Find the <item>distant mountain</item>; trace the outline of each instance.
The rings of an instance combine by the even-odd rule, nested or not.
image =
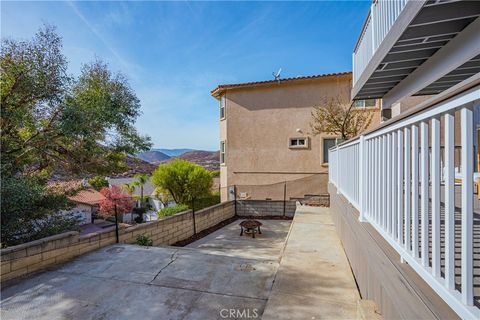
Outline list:
[[[156,164],[162,162],[171,158],[172,157],[162,152],[155,150],[149,150],[151,151],[142,152],[138,154],[137,153],[137,157],[141,159],[150,163]]]
[[[187,152],[192,151],[194,150],[192,149],[183,148],[179,149],[159,149],[153,148],[155,149],[151,149],[151,151],[158,151],[162,153],[171,157],[176,157],[181,155]]]

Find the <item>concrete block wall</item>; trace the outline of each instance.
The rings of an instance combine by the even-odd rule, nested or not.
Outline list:
[[[237,200],[237,215],[241,217],[242,216],[284,216],[284,201],[266,200]],[[296,201],[285,201],[285,216],[293,217],[296,209]]]
[[[109,229],[101,232],[82,235],[74,231],[60,234],[0,250],[1,270],[0,274],[2,283],[67,261],[93,250],[116,243],[115,230]],[[137,225],[120,230],[119,237],[120,243],[135,243],[137,235],[148,235],[153,241],[153,245],[169,245],[188,238],[193,235],[193,219],[191,209],[160,220]],[[200,210],[195,213],[197,233],[215,225],[235,215],[234,202],[230,201]]]

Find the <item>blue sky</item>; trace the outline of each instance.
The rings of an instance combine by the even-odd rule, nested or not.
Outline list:
[[[219,138],[218,105],[209,92],[219,84],[267,80],[272,78],[272,72],[282,68],[282,77],[288,77],[346,71],[351,71],[351,54],[371,2],[366,1],[279,2],[32,2],[1,2],[1,37],[30,38],[43,23],[56,25],[64,43],[64,53],[69,61],[69,71],[73,74],[78,74],[82,64],[99,57],[106,61],[114,71],[120,71],[126,75],[141,101],[143,115],[137,120],[137,127],[140,132],[151,136],[155,147],[174,148],[184,147],[217,151]]]

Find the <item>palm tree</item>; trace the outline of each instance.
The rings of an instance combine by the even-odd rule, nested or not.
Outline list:
[[[136,186],[135,185],[134,183],[126,183],[122,185],[122,187],[131,197],[135,191]]]
[[[143,198],[144,200],[143,193],[143,186],[148,182],[150,178],[149,175],[145,174],[137,174],[133,177],[137,180],[134,182],[134,186],[139,186],[140,188],[140,193],[141,205],[143,208]]]

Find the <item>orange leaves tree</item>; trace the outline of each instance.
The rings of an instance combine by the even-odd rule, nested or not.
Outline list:
[[[319,105],[315,106],[312,115],[311,127],[314,134],[329,134],[341,137],[342,140],[347,140],[356,136],[367,129],[370,125],[374,114],[374,110],[367,108],[356,108],[353,103],[349,98],[349,92],[333,97],[325,97]]]
[[[99,191],[106,199],[100,202],[99,207],[99,212],[103,217],[115,216],[115,214],[120,215],[131,212],[134,206],[134,201],[130,195],[124,193],[120,187],[116,186],[112,186],[108,188],[106,186]]]

